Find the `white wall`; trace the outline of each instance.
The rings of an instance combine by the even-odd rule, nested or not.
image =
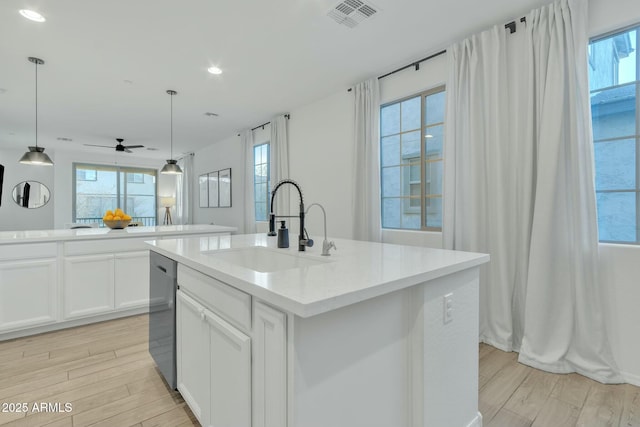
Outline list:
[[[54,190],[54,167],[44,166],[25,165],[18,162],[27,149],[25,146],[25,150],[18,150],[0,149],[0,164],[5,166],[2,199],[0,207],[0,231],[48,229],[53,228],[54,218],[53,212],[56,199],[56,194]],[[25,180],[41,182],[49,188],[51,195],[51,199],[45,206],[34,209],[28,209],[17,205],[12,198],[12,192],[15,185]],[[47,151],[51,158],[55,161],[54,153]]]
[[[353,151],[352,147],[354,111],[352,93],[347,92],[346,89],[306,106],[292,110],[289,123],[290,153],[290,177],[300,184],[304,193],[305,205],[308,206],[314,202],[323,205],[327,214],[327,232],[329,236],[348,238],[353,238]],[[322,240],[323,228],[323,217],[320,208],[314,207],[309,212],[306,218],[306,227],[311,237],[320,245]],[[298,197],[292,192],[292,204],[297,202]]]
[[[243,201],[245,188],[244,181],[244,169],[242,164],[243,152],[240,141],[240,137],[234,136],[195,152],[194,161],[194,223],[208,224],[213,223],[217,225],[233,226],[241,230],[245,227],[243,223],[244,207]],[[198,176],[206,173],[228,168],[231,168],[232,194],[230,208],[199,208]]]
[[[638,306],[640,302],[640,246],[601,244],[599,248],[599,254],[600,282],[606,291],[607,310],[605,317],[614,354],[624,377],[627,381],[640,386],[640,340],[638,340],[638,327],[640,323],[640,311]]]
[[[127,157],[127,153],[117,153],[113,151],[108,151],[104,154],[66,151],[57,151],[54,161],[55,182],[52,199],[54,201],[53,226],[47,228],[63,228],[66,223],[72,222],[73,180],[73,162],[108,165],[135,166],[158,169],[157,192],[159,196],[175,195],[176,177],[172,175],[163,175],[158,172],[166,162],[162,160],[134,157]],[[164,208],[158,207],[157,211],[159,224],[161,223],[164,215]],[[175,211],[171,214],[175,217]]]

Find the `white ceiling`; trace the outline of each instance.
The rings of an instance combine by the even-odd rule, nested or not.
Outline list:
[[[160,151],[137,150],[132,156],[168,158],[170,99],[167,88],[179,92],[174,98],[174,157],[227,138],[242,129],[262,124],[275,115],[315,101],[369,77],[380,75],[425,56],[492,25],[511,20],[549,0],[373,0],[380,12],[353,29],[338,24],[325,16],[339,1],[327,0],[1,0],[0,5],[0,148],[25,148],[34,143],[34,65],[26,60],[30,55],[44,59],[45,65],[39,67],[39,144],[49,150],[85,150],[101,152],[100,148],[83,147],[84,143],[112,145],[119,136],[128,144],[140,144]],[[18,9],[33,9],[46,16],[46,23],[29,22],[18,13]],[[209,74],[206,69],[215,64],[225,71],[220,77]],[[218,113],[218,118],[206,117],[205,112]],[[58,137],[73,138],[71,142],[57,141]]]

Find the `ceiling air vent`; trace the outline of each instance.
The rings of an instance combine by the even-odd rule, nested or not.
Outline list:
[[[326,14],[333,20],[350,28],[354,28],[361,22],[366,19],[371,17],[378,12],[378,9],[371,4],[360,0],[344,0],[337,5]]]

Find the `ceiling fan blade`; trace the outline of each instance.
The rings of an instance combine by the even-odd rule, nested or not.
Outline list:
[[[141,145],[129,145],[127,146],[124,147],[128,149],[135,148],[142,148],[145,146]]]
[[[128,147],[125,147],[124,151],[128,153],[133,153],[133,151],[129,150]]]
[[[99,147],[108,148],[115,148],[112,146],[97,145],[93,144],[84,144],[82,145],[89,146]]]

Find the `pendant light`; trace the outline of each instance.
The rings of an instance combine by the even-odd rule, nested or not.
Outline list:
[[[172,151],[173,129],[173,109],[172,104],[173,100],[173,96],[177,94],[177,92],[173,90],[168,90],[165,92],[171,96],[171,119],[170,148],[170,159],[165,161],[168,163],[164,165],[160,172],[162,174],[174,174],[174,175],[183,173],[176,160],[173,159]]]
[[[38,147],[37,141],[38,139],[38,84],[37,73],[38,65],[43,65],[44,61],[41,59],[33,57],[29,57],[28,60],[35,64],[35,146],[29,146],[29,151],[24,154],[19,161],[21,163],[35,165],[43,165],[50,166],[54,164],[47,154],[44,153],[44,147]]]

